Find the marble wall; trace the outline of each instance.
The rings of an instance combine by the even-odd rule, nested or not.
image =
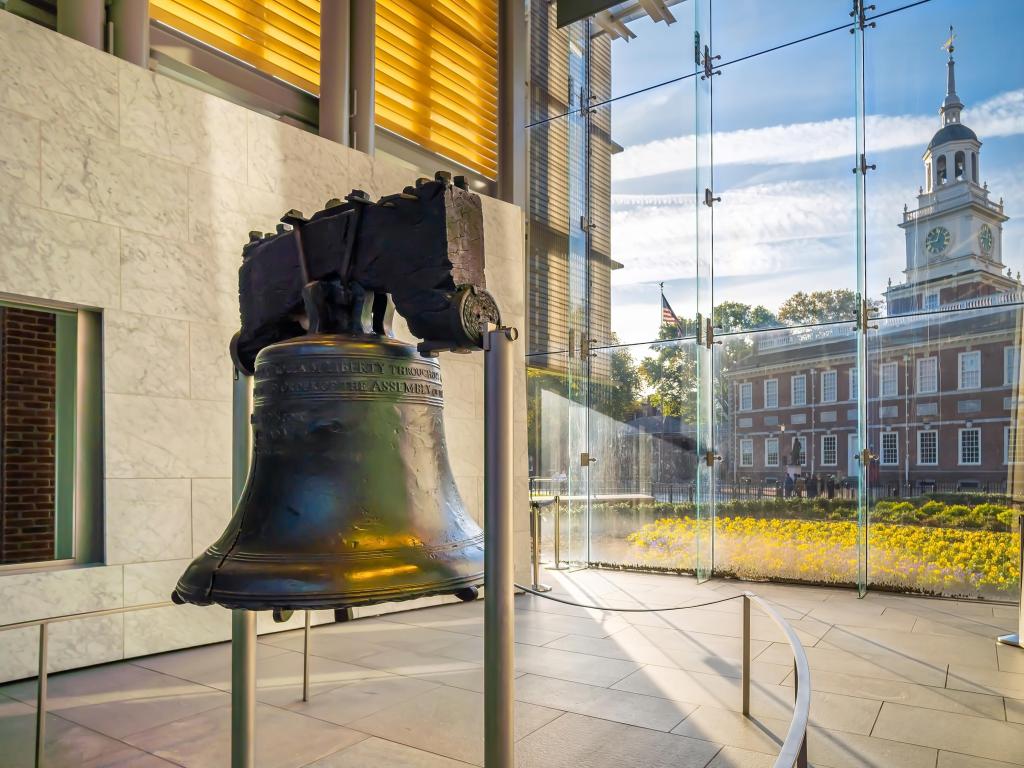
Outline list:
[[[0,243],[0,295],[21,300],[43,300],[101,310],[103,319],[105,562],[56,570],[0,571],[0,625],[62,614],[164,601],[185,564],[221,531],[230,514],[230,364],[226,345],[238,322],[236,270],[249,229],[270,230],[286,210],[311,211],[357,187],[375,196],[398,191],[418,175],[409,169],[364,155],[130,64],[0,10]],[[50,668],[58,670],[227,639],[230,614],[221,608],[169,607],[52,625]],[[445,423],[453,468],[462,495],[476,519],[483,518],[483,433],[482,356],[441,355],[446,391]],[[522,212],[512,205],[484,199],[487,278],[508,323],[524,328]],[[516,384],[516,542],[518,579],[529,578],[525,366],[519,365]],[[36,667],[36,629],[0,632],[0,681],[30,676]],[[274,628],[261,616],[261,630]]]

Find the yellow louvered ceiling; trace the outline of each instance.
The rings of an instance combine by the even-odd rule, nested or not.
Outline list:
[[[376,124],[430,150],[494,179],[497,169],[498,35],[497,0],[378,0],[376,28]],[[275,77],[315,95],[319,93],[319,0],[150,0],[152,18]]]

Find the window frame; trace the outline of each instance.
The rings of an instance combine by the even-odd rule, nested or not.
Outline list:
[[[745,468],[753,467],[754,459],[753,438],[742,438],[739,442],[739,466]],[[749,461],[744,460],[749,455]],[[749,447],[749,453],[745,450]]]
[[[920,466],[938,466],[939,460],[938,430],[934,429],[919,429],[917,432],[917,459],[916,464]],[[934,438],[934,461],[924,461],[923,458],[924,453],[922,445],[922,438],[926,436]]]
[[[848,370],[849,382],[849,395],[848,400],[855,403],[858,399],[859,390],[858,381],[858,366],[853,366]]]
[[[880,399],[893,398],[898,398],[900,394],[899,389],[899,364],[895,361],[888,361],[879,364],[879,395]],[[891,393],[886,391],[886,375],[891,370],[892,374],[891,382],[893,386]]]
[[[779,394],[778,379],[776,378],[764,379],[763,385],[764,409],[777,409],[779,406]],[[774,404],[769,403],[769,385],[774,385]]]
[[[1019,379],[1019,355],[1020,347],[1013,345],[1003,347],[1003,386],[1017,387]]]
[[[957,387],[958,391],[968,391],[981,389],[982,362],[980,350],[973,350],[958,353],[958,370]],[[965,385],[964,380],[965,366],[964,368],[965,361],[971,359],[977,360],[976,370],[967,372],[977,375],[977,384],[970,386]]]
[[[742,412],[753,411],[752,392],[753,382],[741,382],[739,385],[739,405],[738,410]]]
[[[800,454],[801,461],[799,465],[800,467],[807,466],[808,462],[808,452],[807,447],[808,443],[807,436],[803,435],[795,435],[794,438],[800,445],[801,456]]]
[[[938,357],[935,355],[925,357],[917,358],[915,365],[915,394],[936,394],[939,390],[939,374]],[[922,363],[928,363],[932,363],[934,371],[934,381],[931,389],[925,389],[922,385]]]
[[[790,379],[791,383],[791,406],[805,406],[807,403],[807,387],[806,374],[793,374]],[[802,384],[802,390],[800,398],[798,402],[796,395],[796,382],[799,380]]]
[[[880,445],[879,462],[880,466],[885,466],[890,467],[899,465],[900,458],[899,453],[899,432],[895,430],[888,430],[880,433]],[[893,438],[891,448],[893,455],[892,460],[887,460],[886,453],[887,449],[886,442],[889,437]]]
[[[980,427],[963,427],[958,429],[958,441],[957,462],[958,466],[980,466],[982,462],[981,437],[981,431]],[[977,437],[977,461],[964,461],[964,436],[968,433],[976,433]]]
[[[822,371],[820,380],[821,388],[821,397],[820,401],[822,404],[827,403],[834,403],[838,401],[838,372],[834,369]],[[832,382],[831,386],[832,396],[829,400],[826,396],[828,389],[826,386],[826,377],[831,377]]]
[[[821,434],[821,466],[833,467],[838,466],[838,436],[834,433]],[[825,445],[829,440],[832,445],[831,451],[833,460],[831,462],[826,460],[829,452]]]
[[[766,437],[764,445],[765,452],[764,467],[778,467],[780,463],[779,438],[775,437]],[[774,462],[768,461],[773,454],[775,458]],[[768,447],[772,444],[774,444],[774,449]]]

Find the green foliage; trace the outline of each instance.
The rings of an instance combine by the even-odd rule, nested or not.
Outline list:
[[[777,318],[787,324],[798,325],[827,322],[850,319],[857,315],[858,307],[858,296],[853,290],[845,289],[841,290],[825,290],[806,292],[800,291],[788,298],[780,307]]]

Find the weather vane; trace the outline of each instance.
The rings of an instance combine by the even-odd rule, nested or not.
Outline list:
[[[941,48],[947,51],[951,59],[954,51],[954,43],[956,36],[954,33],[954,29],[953,25],[950,25],[949,30],[950,34],[946,41],[942,44]]]

